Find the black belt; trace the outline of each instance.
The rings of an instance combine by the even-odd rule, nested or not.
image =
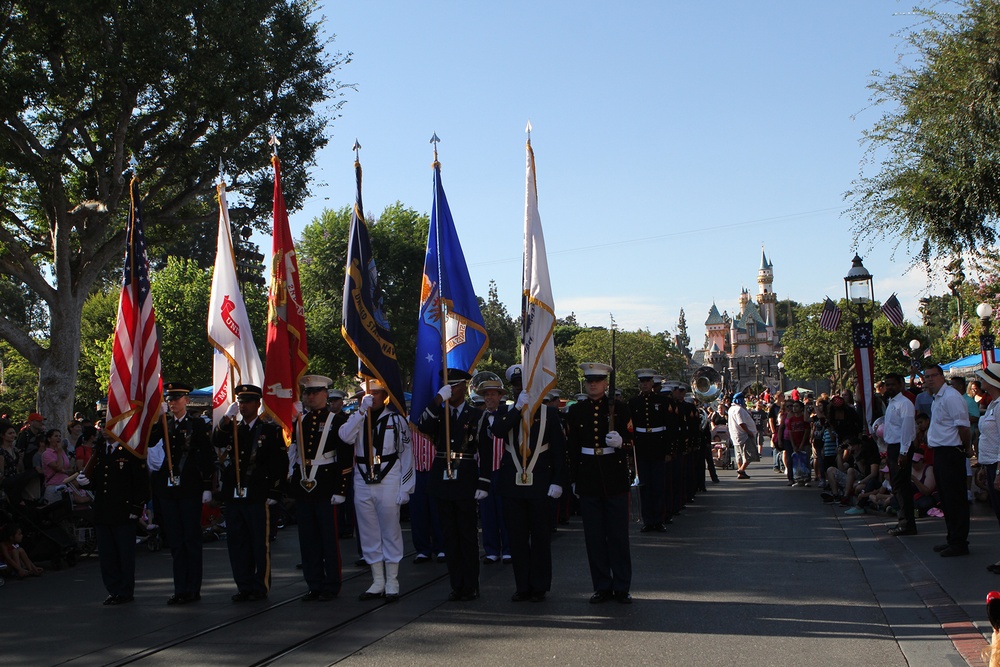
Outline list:
[[[464,454],[455,452],[451,452],[450,456],[451,460],[475,460],[475,454]],[[446,459],[449,458],[447,454],[443,452],[436,453],[436,458]]]
[[[362,474],[363,480],[368,484],[380,483],[396,461],[399,456],[395,452],[385,456],[376,458],[371,468],[367,474]],[[356,457],[356,464],[368,466],[369,462],[366,457]]]

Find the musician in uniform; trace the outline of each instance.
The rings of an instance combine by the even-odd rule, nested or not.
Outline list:
[[[449,575],[452,589],[448,601],[470,601],[479,598],[479,555],[477,521],[477,502],[488,497],[491,468],[490,450],[481,446],[476,430],[482,412],[466,403],[468,373],[458,369],[447,369],[447,380],[420,417],[418,428],[434,440],[436,453],[431,472],[429,493],[435,500],[443,529]]]
[[[79,485],[88,487],[94,494],[92,509],[102,581],[109,594],[103,605],[121,605],[134,601],[135,573],[135,547],[136,523],[149,496],[149,478],[145,461],[122,445],[101,443],[93,453],[94,462],[89,480],[83,472],[76,478]]]
[[[318,375],[305,375],[301,380],[304,414],[300,414],[289,453],[289,495],[294,497],[303,575],[309,589],[302,601],[330,601],[339,594],[342,583],[342,566],[335,506],[345,502],[353,464],[353,447],[339,439],[338,430],[347,420],[347,414],[331,412],[327,406],[330,378]]]
[[[259,419],[262,395],[261,387],[243,383],[234,388],[237,399],[229,408],[213,433],[213,446],[226,452],[222,472],[222,496],[224,500],[228,554],[237,591],[231,598],[233,602],[265,600],[270,586],[269,506],[278,498],[278,485],[284,478],[288,465],[288,457],[280,428],[277,424]]]
[[[165,433],[162,419],[153,425],[149,440],[154,445],[149,449],[147,461],[151,476],[151,484],[161,525],[172,554],[174,594],[167,599],[167,605],[182,605],[200,600],[203,568],[202,557],[202,531],[201,527],[202,505],[211,502],[216,457],[211,443],[209,427],[201,418],[186,413],[192,385],[174,382],[164,385],[167,410]]]
[[[613,371],[607,364],[588,362],[580,365],[584,375],[587,399],[571,406],[567,415],[567,447],[574,493],[579,496],[584,533],[594,592],[590,599],[593,604],[601,603],[613,598],[623,604],[631,603],[630,589],[632,572],[629,543],[629,512],[630,476],[625,446],[630,436],[625,426],[631,420],[628,408],[623,401],[611,401],[607,395],[608,375]],[[615,428],[611,428],[612,405]]]
[[[504,440],[504,451],[499,470],[497,487],[503,499],[503,512],[508,531],[516,589],[511,599],[515,602],[527,600],[541,602],[551,588],[552,572],[551,548],[552,512],[553,503],[561,497],[566,481],[565,439],[558,409],[542,405],[533,415],[528,439],[523,449],[522,412],[530,402],[528,394],[522,390],[513,408],[494,418],[491,432]],[[480,392],[496,391],[480,384]]]
[[[384,598],[388,601],[398,601],[400,592],[398,573],[404,550],[399,508],[408,502],[414,486],[412,446],[407,422],[388,401],[390,395],[379,381],[367,380],[366,385],[367,393],[361,400],[358,411],[349,417],[339,430],[340,439],[354,445],[354,500],[363,559],[371,568],[373,584],[358,597],[361,601]]]
[[[639,394],[628,402],[629,410],[632,417],[637,474],[639,483],[642,524],[641,532],[665,532],[670,519],[666,506],[665,490],[667,469],[667,431],[668,407],[661,395],[653,391],[655,371],[651,369],[638,369],[636,373],[638,382]]]

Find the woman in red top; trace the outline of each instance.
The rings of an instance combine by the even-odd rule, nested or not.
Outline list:
[[[804,406],[802,401],[792,401],[790,409],[785,418],[782,425],[783,453],[789,487],[796,484],[794,477],[792,461],[792,454],[805,451],[806,437],[808,426],[804,416]]]
[[[83,471],[93,454],[97,438],[97,431],[92,425],[84,425],[76,445],[75,454],[77,465],[77,470]]]

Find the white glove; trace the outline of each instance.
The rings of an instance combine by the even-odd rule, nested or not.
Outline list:
[[[519,394],[514,407],[519,410],[529,403],[529,395],[526,390],[522,390]]]
[[[202,504],[208,504],[212,499],[212,492],[208,490],[204,490],[202,494]]]
[[[239,412],[239,405],[237,402],[233,402],[226,411],[224,416],[230,420],[234,419]]]
[[[489,493],[486,491],[477,489],[474,496],[476,501],[480,501],[484,500],[488,497]]]
[[[614,448],[618,448],[622,446],[623,442],[621,435],[616,431],[610,431],[605,438],[605,442],[608,447]]]
[[[82,472],[77,476],[76,481],[78,485],[83,486],[89,485],[90,481]]]
[[[360,414],[365,415],[372,406],[374,402],[374,399],[372,395],[369,394],[364,396],[361,400],[359,407]]]
[[[160,470],[165,458],[165,453],[162,439],[147,451],[147,464],[150,470],[154,472]]]
[[[562,496],[562,487],[552,483],[549,487],[547,494],[549,498],[558,499]]]
[[[129,520],[135,520],[139,517],[138,516],[137,514],[129,514]]]
[[[294,415],[299,416],[303,414],[303,405],[301,401],[295,401],[293,404]]]
[[[277,504],[277,500],[272,498],[268,498],[266,501],[266,505],[271,506],[272,506]]]
[[[168,414],[168,406],[166,402],[165,401],[161,403],[160,408],[159,414],[164,415]]]
[[[442,398],[442,402],[447,402],[451,398],[452,394],[452,389],[451,385],[445,385],[441,387],[437,393]]]
[[[397,497],[396,504],[399,505],[404,505],[408,503],[410,498],[410,494],[404,491],[400,491]]]
[[[331,505],[338,505],[343,503],[346,501],[346,497],[342,495],[331,495]]]
[[[571,484],[571,490],[574,496],[578,498],[579,498],[579,495],[576,490],[576,484],[575,482]]]

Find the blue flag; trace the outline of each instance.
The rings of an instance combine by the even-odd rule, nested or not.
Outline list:
[[[360,163],[355,161],[357,189],[356,200],[351,219],[343,300],[342,335],[359,359],[359,373],[363,378],[376,379],[386,388],[390,400],[400,414],[405,415],[405,402],[401,377],[391,330],[384,311],[383,294],[378,282],[378,274],[372,252],[368,227],[363,215],[362,196],[362,172]]]
[[[421,300],[416,341],[416,357],[412,392],[411,421],[416,422],[442,384],[441,373],[445,366],[471,372],[488,347],[489,340],[454,223],[441,182],[439,162],[434,161],[434,196],[421,289]],[[442,328],[443,317],[446,323]]]

